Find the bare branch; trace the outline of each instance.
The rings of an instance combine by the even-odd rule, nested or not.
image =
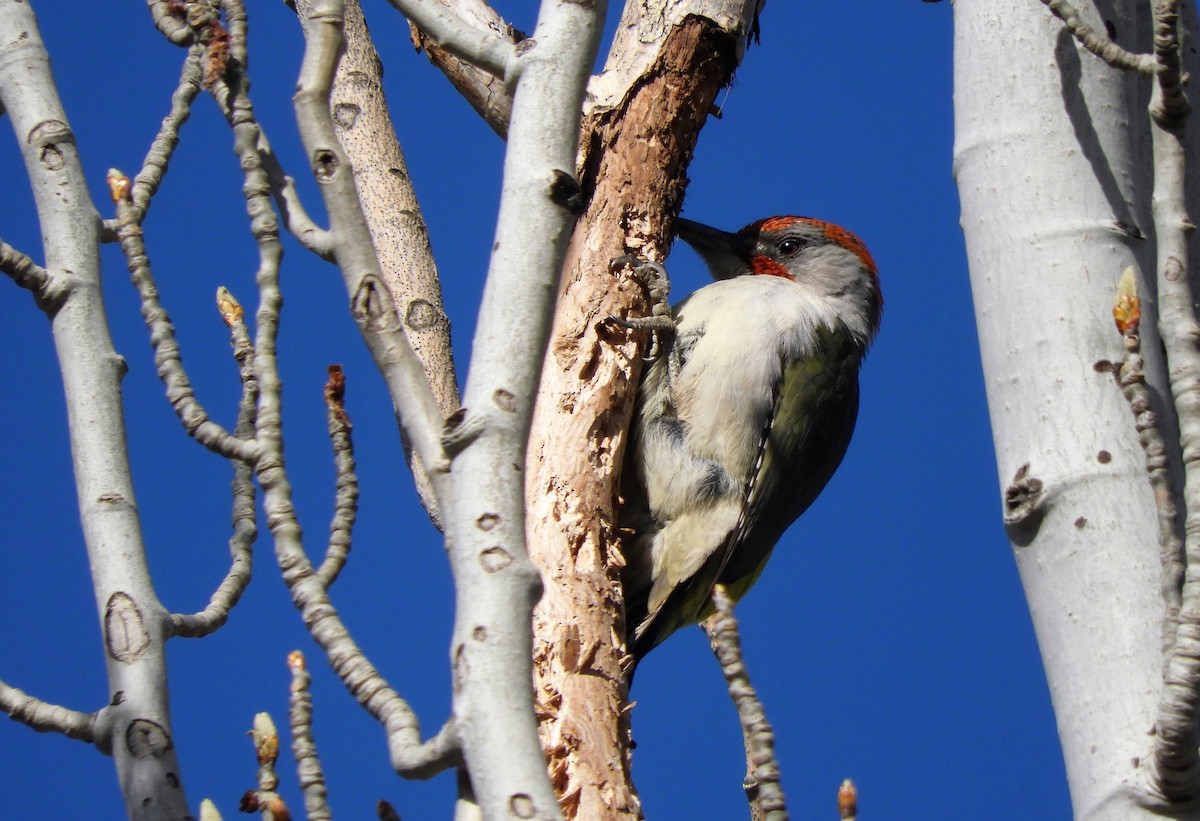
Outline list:
[[[206,448],[226,458],[252,463],[259,456],[255,442],[237,438],[211,419],[196,398],[182,361],[179,347],[169,315],[160,303],[157,289],[146,252],[142,231],[137,222],[138,213],[129,199],[130,187],[129,179],[114,169],[109,172],[110,187],[117,204],[117,236],[134,284],[142,301],[141,312],[149,331],[158,375],[166,389],[166,396],[189,435]]]
[[[279,267],[282,251],[278,239],[278,225],[268,200],[271,189],[260,148],[263,142],[246,91],[248,82],[243,75],[234,74],[235,87],[219,80],[212,89],[234,130],[236,152],[247,179],[244,188],[252,233],[259,247],[260,265],[257,275],[259,295],[253,363],[259,398],[255,425],[262,456],[254,463],[264,495],[263,506],[275,540],[275,554],[289,591],[317,643],[325,651],[336,674],[365,709],[385,726],[393,766],[402,774],[425,778],[454,763],[454,747],[438,736],[424,747],[419,742],[419,723],[409,707],[369,663],[347,631],[306,554],[291,499],[291,487],[284,466],[282,445],[281,386],[277,362],[277,340],[282,297],[279,286]],[[225,0],[225,5],[240,13],[236,0]]]
[[[171,0],[147,0],[147,5],[156,28],[173,44],[181,46],[190,46],[195,40],[195,34],[185,18],[174,11]]]
[[[429,389],[425,373],[416,359],[398,317],[390,292],[377,277],[365,276],[360,279],[351,301],[351,311],[376,364],[383,376],[393,400],[400,409],[399,420],[406,440],[413,443],[416,455],[427,468],[440,509],[445,505],[449,491],[448,485],[449,463],[440,437],[441,429],[430,430],[431,422],[440,419],[440,410]]]
[[[305,813],[308,821],[329,821],[332,817],[328,804],[325,779],[312,733],[312,697],[310,691],[311,677],[307,671],[303,654],[299,650],[289,653],[287,661],[292,678],[290,687],[289,708],[293,755],[296,762],[299,784],[304,797]]]
[[[132,739],[135,743],[109,744],[123,790],[127,816],[134,821],[186,816],[189,810],[172,735],[166,683],[165,643],[170,621],[155,592],[147,563],[129,464],[120,387],[124,364],[113,348],[102,300],[99,251],[100,219],[89,194],[72,131],[53,79],[48,56],[30,3],[0,0],[0,100],[6,109],[22,153],[44,239],[46,270],[68,272],[75,282],[50,318],[64,389],[79,508],[97,607],[102,619],[109,693],[122,695],[102,711],[106,729],[101,738]]]
[[[1118,383],[1135,416],[1135,424],[1146,459],[1146,471],[1153,491],[1158,520],[1158,539],[1162,567],[1161,586],[1164,603],[1162,634],[1164,675],[1175,643],[1180,611],[1184,570],[1182,544],[1178,534],[1176,496],[1170,472],[1165,442],[1158,428],[1158,419],[1153,407],[1153,396],[1146,386],[1140,347],[1139,329],[1141,312],[1133,270],[1131,266],[1122,274],[1114,307],[1114,319],[1123,338],[1125,354],[1116,374]]]
[[[252,546],[257,536],[255,494],[252,466],[242,461],[234,461],[234,478],[231,485],[233,501],[232,519],[233,533],[228,544],[232,560],[230,569],[203,611],[192,615],[172,614],[173,634],[185,637],[201,637],[212,633],[225,623],[231,610],[240,599],[250,580],[252,564]],[[231,342],[239,367],[243,388],[234,435],[243,440],[253,436],[258,389],[253,370],[253,353],[241,307],[224,287],[218,289],[218,305],[231,332]]]
[[[256,119],[245,93],[245,82],[241,72],[246,67],[243,63],[234,65],[234,76],[229,79],[222,75],[212,77],[207,87],[222,113],[234,129],[237,153],[243,157],[249,144],[260,155],[252,163],[252,187],[245,192],[250,202],[258,203],[259,186],[265,186],[278,203],[285,228],[305,247],[325,259],[330,259],[332,254],[327,233],[316,225],[303,206],[293,180],[283,169],[266,136]],[[277,237],[274,215],[268,205],[265,211],[251,217],[262,222],[256,235]],[[244,14],[237,11],[240,7],[235,3],[229,3],[240,23],[231,23],[230,30],[244,36]],[[244,57],[244,44],[235,49]]]
[[[512,42],[496,32],[476,27],[447,7],[437,3],[423,2],[419,0],[388,0],[394,8],[403,14],[425,34],[431,41],[444,50],[496,76],[506,78],[520,53]]]
[[[259,150],[262,156],[263,166],[270,181],[272,193],[279,206],[285,229],[307,249],[326,261],[331,261],[333,257],[332,241],[327,231],[319,227],[306,212],[292,177],[285,174],[276,156],[271,149],[264,135],[260,131]]]
[[[97,743],[96,721],[98,715],[85,713],[49,703],[28,694],[17,688],[0,681],[0,709],[12,719],[26,725],[37,732],[54,732],[89,743]]]
[[[179,142],[179,131],[190,116],[192,103],[200,91],[200,62],[203,51],[202,47],[194,45],[183,63],[180,80],[172,96],[171,107],[152,143],[143,162],[143,166],[134,179],[131,192],[134,221],[140,225],[144,220],[151,201],[167,171],[172,156]],[[115,236],[118,227],[116,219],[104,221],[105,237]]]
[[[439,419],[445,419],[459,409],[458,387],[451,346],[449,321],[444,311],[440,282],[427,230],[402,150],[395,134],[382,83],[382,68],[357,0],[346,3],[345,28],[346,48],[335,74],[330,101],[335,133],[352,167],[355,185],[384,280],[396,305],[407,338],[424,371],[436,402]],[[402,442],[421,500],[436,527],[442,527],[436,494],[420,456],[414,458],[413,445],[401,420]],[[298,5],[303,20],[310,4],[303,0]]]
[[[1156,240],[1159,329],[1166,353],[1170,386],[1178,421],[1184,472],[1184,553],[1186,558],[1179,621],[1167,663],[1158,708],[1152,773],[1157,786],[1168,801],[1184,801],[1200,792],[1200,754],[1197,749],[1197,720],[1200,716],[1200,351],[1195,342],[1200,335],[1189,271],[1189,240],[1195,226],[1188,213],[1185,186],[1187,155],[1183,131],[1187,113],[1186,103],[1171,99],[1178,91],[1179,54],[1179,40],[1172,30],[1178,26],[1177,7],[1171,0],[1160,0],[1155,5],[1155,50],[1163,80],[1153,86],[1150,108],[1154,184],[1152,202]]]
[[[1084,22],[1078,9],[1068,0],[1042,0],[1049,10],[1064,23],[1065,27],[1083,47],[1101,59],[1110,66],[1132,70],[1148,75],[1155,72],[1155,58],[1147,54],[1138,54],[1127,51],[1105,36],[1101,34]]]
[[[151,200],[161,183],[179,141],[179,131],[190,116],[192,104],[200,91],[200,69],[201,49],[193,46],[184,62],[178,86],[172,96],[171,107],[152,143],[143,162],[143,167],[135,177],[131,194],[132,202],[138,213],[137,222],[143,221]]]
[[[774,748],[775,736],[758,696],[752,685],[742,657],[737,622],[733,614],[733,603],[722,584],[714,585],[711,599],[717,611],[702,623],[717,658],[739,717],[746,752],[747,770],[743,786],[750,804],[753,818],[765,821],[787,821],[786,804],[780,783],[780,771]]]
[[[352,534],[357,512],[358,487],[351,434],[352,426],[344,404],[345,377],[340,365],[332,365],[328,367],[329,377],[325,389],[328,431],[333,447],[336,481],[334,512],[326,556],[316,573],[326,588],[331,586],[342,570],[352,543]]]
[[[333,254],[341,270],[363,338],[372,353],[386,353],[399,361],[376,357],[376,363],[386,378],[399,367],[408,377],[402,391],[392,391],[392,399],[398,409],[402,427],[422,463],[428,467],[439,510],[448,503],[447,489],[448,462],[442,453],[440,440],[443,418],[422,367],[401,327],[389,290],[382,287],[382,272],[360,204],[351,166],[336,135],[329,104],[333,76],[343,42],[340,26],[342,2],[325,3],[313,2],[305,28],[308,47],[294,99],[299,129],[330,217]],[[376,338],[375,334],[385,334],[386,342]]]
[[[1180,51],[1179,10],[1179,0],[1155,0],[1154,41],[1154,56],[1158,69],[1156,73],[1159,94],[1157,100],[1151,104],[1151,115],[1165,127],[1181,126],[1190,110],[1185,92],[1182,59]]]
[[[49,272],[34,262],[32,258],[8,244],[0,240],[0,270],[11,278],[15,284],[30,291],[41,306],[48,308],[58,304],[65,295],[55,286],[64,284]]]
[[[275,553],[286,585],[312,636],[326,654],[334,670],[355,699],[385,727],[392,764],[402,775],[425,778],[456,762],[456,739],[439,734],[426,745],[420,745],[420,726],[411,709],[374,668],[350,636],[306,554],[291,499],[291,486],[284,467],[281,419],[281,391],[276,352],[281,295],[279,287],[279,250],[272,210],[257,199],[247,205],[263,257],[258,276],[260,294],[254,362],[259,386],[259,401],[256,433],[264,455],[255,465],[264,495],[263,506],[275,540]],[[329,119],[327,96],[323,105],[306,88],[315,73],[327,92],[338,50],[340,6],[325,5],[313,12],[312,36],[302,72],[297,107],[314,106],[317,118]],[[267,185],[251,185],[262,172],[257,137],[243,83],[228,95],[237,140],[236,145],[244,169],[252,176],[245,187],[256,197],[266,197]],[[337,171],[327,163],[336,152],[336,140],[328,140],[333,149],[309,150],[321,182],[328,188],[326,172]],[[343,235],[334,232],[335,241],[344,242]],[[353,184],[347,173],[338,177]],[[370,252],[369,236],[364,244]]]

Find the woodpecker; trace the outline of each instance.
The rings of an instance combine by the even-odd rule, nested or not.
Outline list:
[[[875,263],[860,238],[832,224],[806,217],[779,216],[757,221],[732,234],[680,218],[676,233],[702,256],[715,280],[674,306],[674,332],[663,353],[648,364],[641,381],[622,476],[621,527],[627,531],[623,580],[630,645],[635,662],[679,628],[698,622],[711,613],[710,590],[719,581],[737,602],[758,578],[780,536],[817,498],[842,460],[855,426],[859,402],[858,371],[880,324],[883,303]],[[662,330],[660,316],[638,327]]]

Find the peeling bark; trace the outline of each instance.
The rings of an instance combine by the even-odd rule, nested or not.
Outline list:
[[[629,714],[622,660],[624,643],[619,575],[622,564],[616,528],[617,484],[643,346],[640,338],[605,322],[610,315],[643,315],[648,309],[640,284],[609,272],[609,261],[626,253],[660,261],[665,258],[671,224],[682,203],[688,167],[698,135],[719,90],[729,82],[736,60],[736,39],[704,17],[687,17],[664,34],[658,54],[615,107],[594,111],[584,123],[580,182],[589,203],[577,226],[565,261],[563,286],[535,412],[527,465],[527,536],[532,558],[543,575],[545,590],[534,616],[534,663],[541,738],[566,818],[640,818],[640,806],[629,777]]]

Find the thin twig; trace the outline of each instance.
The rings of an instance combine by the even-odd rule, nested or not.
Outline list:
[[[1159,526],[1158,538],[1161,563],[1161,590],[1164,602],[1162,633],[1164,675],[1175,641],[1179,619],[1184,571],[1183,548],[1178,531],[1178,511],[1176,503],[1176,490],[1171,480],[1165,442],[1158,428],[1158,418],[1153,409],[1153,397],[1146,387],[1140,348],[1140,300],[1137,294],[1133,268],[1128,268],[1122,277],[1114,307],[1114,318],[1123,339],[1125,355],[1116,375],[1119,385],[1135,416],[1135,424],[1145,456],[1147,476],[1153,491]]]
[[[1200,792],[1200,755],[1197,748],[1197,722],[1200,717],[1200,352],[1195,344],[1200,332],[1189,274],[1189,237],[1196,228],[1189,215],[1185,185],[1188,151],[1183,139],[1188,107],[1177,99],[1180,65],[1177,4],[1171,0],[1157,0],[1153,7],[1156,56],[1160,79],[1152,89],[1150,106],[1154,182],[1151,202],[1155,228],[1159,317],[1158,327],[1165,351],[1183,458],[1184,548],[1185,563],[1179,619],[1163,679],[1156,719],[1152,775],[1157,787],[1169,802],[1190,800]]]
[[[330,587],[343,569],[352,543],[352,533],[357,514],[358,486],[351,433],[352,426],[344,404],[345,378],[341,366],[331,364],[325,390],[328,431],[333,448],[336,477],[336,488],[333,518],[330,527],[330,536],[325,558],[316,573],[326,588]]]
[[[200,61],[203,50],[199,45],[193,45],[184,61],[179,82],[171,98],[171,107],[143,160],[143,166],[134,179],[131,192],[131,199],[134,211],[134,221],[139,225],[143,223],[151,201],[165,175],[174,152],[178,145],[180,130],[190,116],[192,103],[200,91]],[[105,220],[104,225],[105,235],[115,237],[117,229],[117,220]]]
[[[82,712],[46,702],[0,681],[0,710],[16,721],[25,725],[38,732],[55,732],[90,744],[97,741],[96,724],[97,714]]]
[[[256,277],[259,288],[254,367],[260,391],[255,433],[263,454],[256,464],[266,518],[274,537],[276,558],[292,597],[312,635],[351,694],[385,728],[392,765],[404,776],[427,777],[461,762],[452,723],[426,744],[420,744],[420,725],[413,711],[372,665],[350,635],[307,556],[293,506],[290,481],[284,465],[281,411],[281,383],[278,372],[277,341],[282,296],[279,285],[280,246],[278,240],[278,223],[267,199],[271,190],[259,148],[261,135],[247,93],[248,81],[236,72],[213,85],[213,95],[219,99],[235,132],[235,149],[246,177],[247,212],[251,217],[251,231],[260,248],[260,266]],[[328,53],[314,57],[309,52],[330,48],[328,25],[317,24],[317,44],[306,50],[306,72],[314,58],[319,69],[331,74],[336,61],[336,40],[331,60]],[[225,7],[241,6],[238,0],[225,0]]]
[[[303,794],[307,821],[329,821],[332,817],[328,803],[325,779],[312,732],[312,697],[310,691],[311,677],[307,671],[303,654],[297,650],[288,655],[287,663],[292,676],[290,688],[289,709],[293,755],[296,762],[299,784]]]
[[[1188,269],[1190,235],[1196,228],[1188,213],[1185,188],[1187,152],[1182,133],[1190,109],[1183,94],[1182,58],[1180,53],[1178,0],[1155,0],[1153,5],[1154,55],[1129,55],[1079,21],[1078,11],[1065,0],[1043,0],[1083,45],[1110,64],[1157,76],[1150,102],[1152,152],[1154,181],[1151,202],[1155,227],[1159,316],[1158,327],[1166,354],[1170,386],[1179,427],[1184,473],[1183,500],[1185,505],[1183,571],[1179,574],[1177,536],[1161,534],[1169,527],[1174,530],[1173,502],[1159,498],[1172,492],[1163,477],[1150,473],[1158,506],[1165,615],[1162,634],[1168,644],[1155,726],[1151,775],[1154,787],[1169,802],[1191,801],[1200,790],[1200,752],[1197,748],[1197,721],[1200,716],[1200,353],[1195,342],[1200,336]],[[1158,455],[1147,448],[1147,462],[1158,462]],[[1126,336],[1127,360],[1131,347]]]
[[[1143,74],[1153,74],[1155,70],[1155,61],[1152,55],[1129,52],[1084,22],[1078,9],[1068,0],[1042,0],[1049,10],[1064,23],[1065,27],[1083,47],[1111,66],[1133,70]]]
[[[747,771],[743,784],[754,818],[766,821],[785,821],[788,817],[785,800],[780,782],[780,772],[774,749],[775,737],[762,705],[751,683],[741,652],[738,624],[733,614],[733,604],[722,584],[713,587],[712,601],[717,611],[702,623],[715,655],[720,663],[730,695],[738,712],[746,753]]]
[[[255,715],[251,735],[254,745],[258,765],[257,776],[257,788],[243,793],[238,809],[243,813],[260,812],[263,821],[290,821],[291,815],[282,797],[278,794],[279,779],[275,769],[279,747],[279,737],[273,721],[268,713],[262,712]]]
[[[134,284],[141,298],[141,312],[149,331],[158,374],[166,389],[167,398],[190,436],[210,450],[226,458],[250,462],[257,458],[258,450],[254,442],[237,438],[211,419],[196,398],[182,361],[172,322],[159,300],[157,288],[146,252],[142,231],[136,222],[137,213],[129,198],[130,184],[128,178],[113,169],[109,171],[109,182],[117,207],[117,236]]]
[[[230,611],[240,599],[251,578],[252,560],[252,546],[257,536],[256,513],[256,495],[253,479],[253,466],[236,460],[231,488],[233,501],[232,519],[233,531],[229,541],[231,567],[203,611],[192,615],[171,614],[174,635],[185,637],[201,637],[212,633],[226,622]],[[241,306],[223,286],[218,291],[218,306],[231,333],[231,341],[243,388],[234,435],[247,440],[253,436],[258,392],[254,371],[253,352]]]
[[[50,272],[36,263],[32,258],[0,239],[0,270],[11,278],[15,284],[31,292],[35,297],[40,305],[47,305],[52,301],[47,298],[53,292],[56,279]],[[56,304],[61,301],[62,293],[57,300],[52,300]]]

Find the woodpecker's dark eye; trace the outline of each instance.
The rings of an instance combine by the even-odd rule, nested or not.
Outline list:
[[[779,252],[785,256],[792,256],[799,252],[803,246],[803,241],[793,238],[788,238],[780,241],[777,247]]]

